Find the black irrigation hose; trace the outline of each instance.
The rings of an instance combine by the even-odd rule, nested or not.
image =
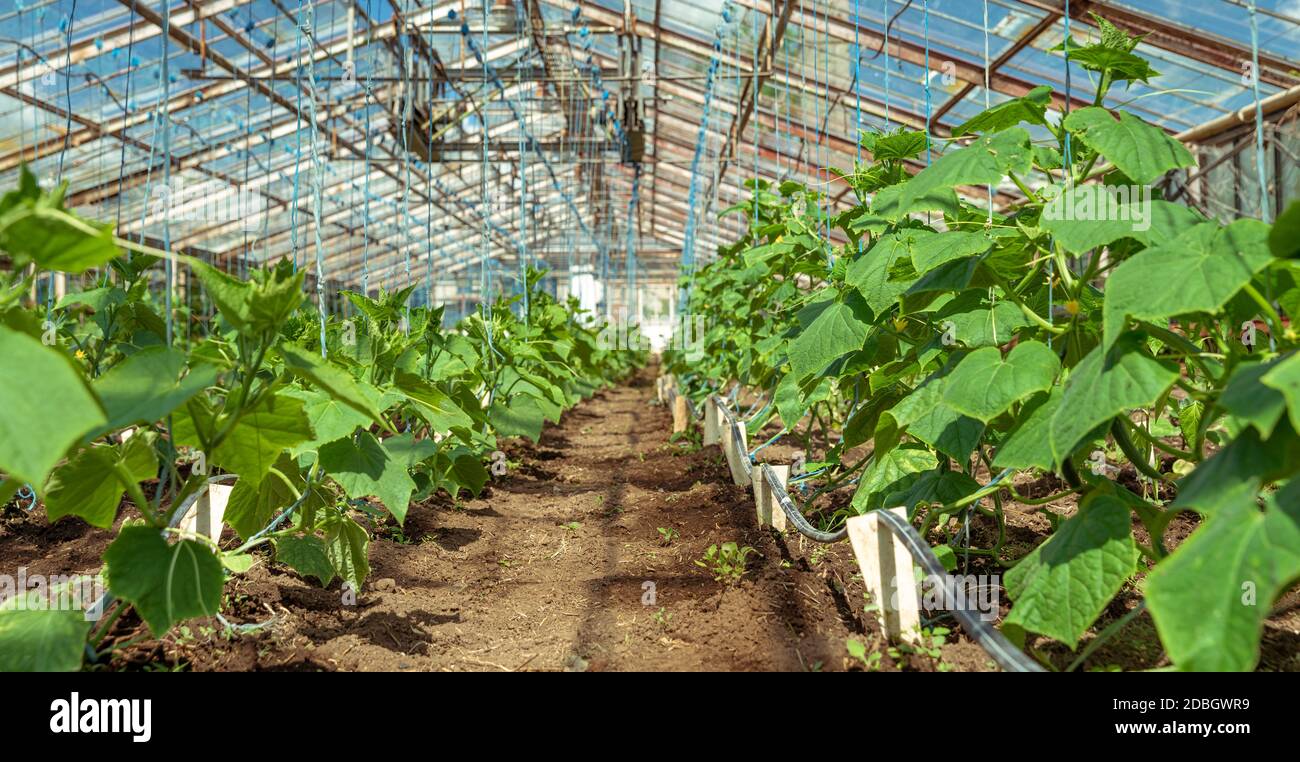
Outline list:
[[[999,631],[976,614],[963,607],[953,607],[946,586],[944,605],[961,624],[969,636],[988,653],[1003,670],[1010,672],[1044,672],[1044,668],[1017,648]],[[889,511],[882,510],[875,512],[906,545],[912,557],[923,569],[928,577],[944,578],[949,574],[930,547],[907,520]],[[820,531],[810,525],[796,506],[770,465],[762,464],[762,473],[787,518],[803,536],[820,543],[838,542],[847,536],[847,527],[834,533]]]
[[[847,535],[847,526],[835,532],[826,532],[817,529],[810,524],[795,504],[771,467],[763,463],[762,470],[763,476],[790,523],[794,525],[800,534],[816,542],[823,543],[833,543],[843,540]]]
[[[999,630],[965,607],[955,606],[949,590],[945,587],[944,604],[962,626],[966,633],[1006,672],[1045,672],[1044,667],[1012,644]],[[847,538],[847,526],[835,532],[820,531],[811,525],[796,505],[770,465],[764,463],[759,466],[760,472],[788,520],[801,535],[819,543],[834,543]],[[949,574],[930,547],[908,520],[889,511],[881,510],[876,513],[906,545],[914,561],[922,567],[928,577],[943,579]],[[740,423],[717,395],[711,395],[707,401],[713,402],[732,430],[732,435],[738,441]],[[747,473],[753,476],[753,467],[746,456],[742,461]]]

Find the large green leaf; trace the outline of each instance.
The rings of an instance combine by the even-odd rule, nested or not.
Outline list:
[[[918,278],[912,266],[912,244],[915,239],[925,239],[934,234],[927,231],[916,231],[906,230],[885,235],[848,265],[845,276],[845,283],[857,289],[873,315],[882,316],[894,303]]]
[[[884,498],[889,495],[906,490],[918,480],[923,473],[935,469],[938,464],[937,458],[928,448],[918,444],[903,444],[883,454],[877,455],[863,474],[852,500],[852,506],[859,514],[885,507]]]
[[[934,319],[942,332],[950,334],[954,342],[972,348],[987,346],[1000,346],[1009,342],[1018,330],[1034,325],[1015,302],[1006,299],[990,300],[987,289],[968,289],[938,308]]]
[[[1269,438],[1277,425],[1287,411],[1288,399],[1279,389],[1289,374],[1295,372],[1295,358],[1300,355],[1292,355],[1290,359],[1292,368],[1279,376],[1273,376],[1270,383],[1262,382],[1264,378],[1285,361],[1280,359],[1269,362],[1249,362],[1241,364],[1235,369],[1218,399],[1218,403],[1240,426],[1254,426],[1265,440]],[[1296,403],[1290,402],[1293,411]]]
[[[1127,317],[1157,321],[1188,313],[1217,311],[1273,259],[1267,244],[1268,226],[1256,220],[1241,219],[1224,228],[1215,223],[1203,223],[1189,229],[1171,243],[1147,249],[1122,263],[1108,279],[1104,305],[1104,346],[1109,347],[1123,329]],[[1160,283],[1160,288],[1152,288],[1152,283]]]
[[[381,443],[369,432],[361,432],[354,438],[348,437],[323,445],[319,451],[320,465],[344,490],[351,499],[369,496],[377,498],[400,523],[404,522],[410,497],[416,486],[408,474],[406,464],[390,455]]]
[[[985,252],[992,248],[993,242],[988,236],[982,233],[954,231],[924,235],[925,231],[913,231],[911,235],[910,255],[915,272],[920,275],[951,261],[967,259]]]
[[[395,375],[395,386],[416,404],[416,410],[435,432],[447,433],[457,428],[467,429],[473,426],[473,419],[442,391],[431,383],[414,374],[398,371]]]
[[[43,484],[50,471],[74,443],[106,422],[104,411],[78,370],[66,356],[29,336],[0,325],[0,395],[0,464],[0,469],[12,478],[35,485]]]
[[[89,222],[63,209],[63,195],[67,184],[48,194],[40,190],[33,174],[24,166],[21,171],[19,188],[6,194],[0,202],[0,249],[11,254],[15,268],[21,268],[29,262],[35,263],[39,269],[75,273],[106,264],[120,253],[114,241],[111,224]]]
[[[93,623],[79,610],[37,610],[19,607],[20,598],[12,598],[0,605],[0,672],[71,672],[80,669],[85,652],[87,636]]]
[[[1205,514],[1217,513],[1243,493],[1253,494],[1265,484],[1290,476],[1300,469],[1300,441],[1288,421],[1283,421],[1265,442],[1256,428],[1248,428],[1235,439],[1220,449],[1179,482],[1178,495],[1173,505],[1183,508],[1193,508]]]
[[[213,462],[255,484],[259,483],[282,453],[312,439],[313,433],[301,399],[278,393],[268,393],[252,408],[244,412],[230,434],[210,456]]]
[[[1260,378],[1261,384],[1278,392],[1285,398],[1292,426],[1296,431],[1300,431],[1300,353],[1294,352],[1289,356],[1279,362]]]
[[[1151,404],[1172,385],[1180,373],[1176,367],[1151,357],[1143,346],[1144,334],[1135,332],[1122,335],[1108,354],[1099,345],[1081,360],[1070,375],[1060,403],[1051,420],[1050,440],[1054,462],[1059,464],[1079,447],[1090,431],[1114,417],[1131,409]]]
[[[245,541],[264,528],[278,512],[292,505],[296,499],[295,490],[300,494],[308,486],[300,475],[292,458],[287,453],[280,456],[275,465],[276,473],[269,472],[260,482],[254,482],[250,479],[240,478],[231,490],[223,517],[224,522],[229,524]]]
[[[868,332],[869,316],[861,299],[851,295],[847,300],[828,305],[807,328],[791,341],[789,348],[789,356],[794,376],[798,379],[820,372],[838,357],[862,348]]]
[[[382,413],[369,396],[365,394],[357,382],[346,370],[295,344],[282,342],[278,348],[287,368],[296,374],[304,378],[339,401],[376,422],[383,422]]]
[[[325,543],[316,536],[287,536],[276,538],[274,542],[277,562],[286,564],[303,576],[315,576],[322,586],[327,586],[334,579],[336,573]]]
[[[996,346],[978,349],[965,356],[949,376],[943,401],[960,412],[986,423],[1010,409],[1011,405],[1033,394],[1050,388],[1061,366],[1055,352],[1040,342],[1029,341],[1018,344],[1004,359]]]
[[[1016,127],[980,137],[967,146],[946,153],[903,185],[899,201],[902,208],[909,208],[918,200],[934,192],[964,185],[976,185],[999,184],[1010,172],[1025,176],[1031,169],[1032,152],[1029,133],[1022,128]]]
[[[429,439],[415,440],[413,433],[408,431],[383,440],[383,446],[393,458],[408,468],[412,468],[430,458],[440,451],[439,444]]]
[[[147,526],[125,526],[104,554],[107,585],[117,597],[133,604],[154,635],[159,638],[175,624],[188,618],[214,615],[219,611],[224,580],[221,562],[207,545],[189,539],[168,544],[158,529]]]
[[[294,447],[292,452],[295,456],[307,451],[316,449],[321,445],[352,434],[359,427],[367,427],[373,419],[365,414],[331,396],[319,391],[292,388],[281,391],[280,394],[298,398],[304,402],[304,411],[314,433],[313,438]]]
[[[1182,144],[1158,127],[1149,124],[1128,112],[1120,110],[1118,120],[1105,108],[1090,107],[1071,112],[1062,125],[1088,146],[1104,157],[1135,183],[1150,183],[1172,169],[1192,166],[1195,162],[1194,157]]]
[[[928,379],[883,415],[881,426],[886,428],[892,424],[894,428],[930,445],[940,452],[959,461],[964,461],[977,446],[985,428],[984,423],[961,413],[944,401],[950,376],[936,374]],[[878,428],[877,445],[881,437]]]
[[[140,434],[119,445],[88,447],[53,472],[46,486],[45,497],[48,521],[54,521],[66,515],[78,516],[93,526],[108,528],[113,524],[123,492],[129,486],[123,483],[123,477],[133,484],[155,478],[158,466],[150,436]]]
[[[184,351],[163,346],[156,346],[144,349],[132,355],[94,381],[93,387],[103,404],[109,420],[102,428],[103,432],[112,431],[134,423],[151,423],[162,419],[207,387],[216,383],[218,369],[209,365],[198,365],[182,378],[187,358]]]
[[[326,554],[336,574],[352,587],[354,591],[359,591],[370,571],[368,560],[368,549],[370,538],[363,527],[345,514],[329,518],[324,539]]]
[[[1045,113],[1051,102],[1052,87],[1044,85],[1034,88],[1024,96],[1011,99],[984,111],[955,128],[951,134],[955,137],[976,133],[994,132],[1012,127],[1024,122],[1046,126]]]
[[[502,397],[494,399],[489,415],[490,421],[499,437],[525,437],[535,442],[539,440],[545,421],[546,413],[541,400],[529,394],[518,394],[507,399]]]
[[[1077,515],[1064,522],[1050,538],[1011,568],[1003,577],[1009,594],[1015,603],[1005,622],[1059,640],[1073,648],[1128,578],[1135,573],[1138,554],[1131,531],[1130,509],[1127,503],[1107,492],[1093,491],[1081,504]]]
[[[1039,468],[1050,471],[1056,464],[1051,444],[1051,430],[1052,420],[1060,406],[1062,397],[1062,386],[1053,386],[1049,393],[1030,400],[1022,407],[1017,422],[997,449],[993,464],[997,468]]]
[[[1057,242],[1072,252],[1084,252],[1130,237],[1146,245],[1161,245],[1173,241],[1187,229],[1206,220],[1190,207],[1157,199],[1132,197],[1132,189],[1126,187],[1103,196],[1097,186],[1085,186],[1093,190],[1076,190],[1069,194],[1058,195],[1047,204],[1040,219],[1040,226],[1054,236]],[[1130,194],[1127,203],[1120,194]],[[1106,209],[1101,208],[1101,201],[1108,203]]]
[[[1254,490],[1242,490],[1213,515],[1150,573],[1144,585],[1148,604],[1164,647],[1177,668],[1192,671],[1243,671],[1253,669],[1258,660],[1261,628],[1278,596],[1300,576],[1300,481],[1292,481],[1282,491],[1265,497],[1266,509],[1258,509]]]

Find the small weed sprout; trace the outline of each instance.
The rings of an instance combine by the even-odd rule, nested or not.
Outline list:
[[[709,570],[714,576],[715,581],[733,584],[739,581],[746,571],[747,557],[752,553],[758,553],[755,549],[749,546],[741,547],[735,542],[726,542],[719,545],[710,545],[702,559],[695,561],[696,565]]]

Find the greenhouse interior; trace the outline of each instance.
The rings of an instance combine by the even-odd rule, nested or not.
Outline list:
[[[93,0],[0,2],[0,669],[5,672],[297,671],[434,672],[893,672],[1300,671],[1300,191],[1300,2],[1293,0]]]

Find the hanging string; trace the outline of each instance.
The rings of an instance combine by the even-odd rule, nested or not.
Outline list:
[[[932,74],[930,66],[929,21],[928,0],[923,0],[923,30],[925,73],[924,89],[925,97],[925,127],[926,149],[926,165],[929,166],[931,162],[932,145],[931,136],[932,102],[931,84]]]
[[[312,179],[312,209],[315,250],[315,285],[319,322],[319,336],[322,359],[327,358],[326,333],[326,319],[327,309],[324,286],[324,249],[321,232],[323,184],[322,171],[323,163],[319,154],[320,133],[319,116],[316,103],[318,92],[314,72],[314,56],[307,56],[307,74],[310,93],[308,100],[309,112]],[[311,0],[308,4],[306,19],[298,34],[311,34],[315,19],[315,0]]]
[[[986,112],[990,107],[990,87],[991,71],[989,31],[989,15],[988,0],[983,0],[983,15],[984,31],[983,35],[984,57],[984,104]],[[994,190],[993,185],[989,183],[986,187],[988,198],[988,211],[987,221],[990,226],[993,222],[994,204]]]
[[[1260,189],[1260,203],[1261,219],[1266,223],[1272,222],[1267,181],[1265,157],[1263,113],[1260,88],[1260,73],[1257,10],[1256,0],[1250,0],[1248,8],[1251,34],[1251,82],[1255,106],[1254,112],[1256,132],[1255,137],[1256,167]]]
[[[722,10],[722,20],[715,30],[712,53],[706,76],[702,118],[691,166],[691,179],[688,187],[687,214],[682,261],[683,267],[693,278],[696,266],[695,252],[696,200],[699,176],[699,166],[708,136],[708,128],[716,74],[719,66],[724,28],[730,21],[732,10],[732,0],[725,0]],[[689,294],[689,285],[680,293],[680,304],[685,307]]]
[[[884,29],[884,38],[882,47],[884,55],[884,127],[887,132],[891,129],[890,109],[890,71],[891,67],[890,60],[890,43],[889,39],[890,31],[889,12],[890,0],[884,0],[881,20],[885,22]]]

